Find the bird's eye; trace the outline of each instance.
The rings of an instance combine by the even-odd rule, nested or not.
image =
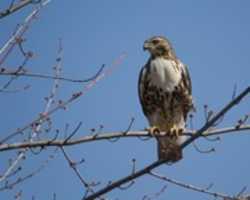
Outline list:
[[[159,43],[159,40],[156,40],[156,39],[151,42],[155,45]]]

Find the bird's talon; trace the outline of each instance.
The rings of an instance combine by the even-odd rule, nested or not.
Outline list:
[[[175,126],[171,128],[169,132],[169,134],[170,138],[171,138],[175,139],[179,137],[179,134],[180,136],[183,131],[183,129],[179,128],[178,128]]]
[[[182,135],[184,131],[183,127],[182,129],[181,127],[179,130],[179,135]]]
[[[158,136],[160,133],[160,129],[158,127],[154,126],[146,129],[150,135],[152,135],[154,137]]]

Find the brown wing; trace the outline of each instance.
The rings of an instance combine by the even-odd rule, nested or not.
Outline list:
[[[187,90],[189,95],[192,95],[192,84],[189,72],[187,66],[183,64],[181,64],[182,74],[182,78],[184,82],[184,84]]]
[[[186,120],[188,112],[192,110],[192,109],[195,110],[194,107],[192,97],[192,85],[191,80],[187,66],[181,63],[180,62],[181,73],[182,79],[180,84],[181,86],[181,91],[179,91],[183,94],[181,94],[183,101],[183,109],[184,119]]]
[[[138,82],[138,94],[141,106],[142,106],[142,108],[144,115],[148,116],[149,113],[147,111],[147,105],[144,99],[144,94],[146,87],[145,89],[145,84],[147,73],[148,68],[149,70],[149,62],[141,69]]]

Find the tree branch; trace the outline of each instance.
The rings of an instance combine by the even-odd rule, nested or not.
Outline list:
[[[216,114],[208,121],[207,122],[203,127],[196,132],[190,139],[183,143],[181,147],[184,148],[195,140],[203,134],[207,129],[211,127],[233,107],[237,105],[244,97],[250,93],[250,87],[247,87],[246,89],[235,98],[230,101],[227,105]]]
[[[32,1],[34,0],[21,0],[23,1],[18,1],[20,2],[13,5],[11,3],[10,7],[5,10],[0,12],[0,19],[1,19],[15,12],[28,5],[34,2]],[[35,2],[38,3],[42,0],[37,1],[39,2]]]
[[[5,76],[21,76],[34,78],[47,79],[51,79],[64,81],[76,83],[82,83],[91,82],[89,81],[93,80],[100,74],[104,67],[104,65],[102,65],[96,74],[89,78],[85,79],[75,79],[58,76],[48,75],[34,73],[30,73],[25,71],[15,72],[17,71],[8,71],[7,68],[1,68],[0,71],[0,75]]]
[[[47,113],[52,105],[53,102],[57,92],[59,84],[59,80],[55,79],[53,83],[50,94],[44,109],[43,112],[43,113]],[[15,160],[8,168],[5,172],[3,176],[0,177],[0,183],[8,177],[8,174],[10,174],[18,164],[25,156],[25,154],[28,149],[26,148],[21,152]],[[56,61],[56,65],[54,69],[55,71],[55,76],[59,76],[61,71],[62,65],[62,50],[61,41],[59,41],[58,56]],[[39,121],[37,121],[37,124],[32,131],[31,136],[31,137],[29,140],[29,142],[33,142],[35,137],[36,139],[37,137],[39,132],[42,127],[42,119]]]
[[[167,160],[158,160],[140,170],[139,170],[132,174],[122,178],[105,187],[101,189],[95,193],[85,198],[85,200],[93,200],[111,191],[116,188],[120,187],[120,186],[137,178],[144,175],[149,173],[154,169],[167,162]],[[222,117],[233,107],[239,103],[250,91],[250,87],[247,87],[245,90],[234,99],[232,100],[214,116],[201,128],[189,139],[182,144],[181,147],[183,149],[189,145],[191,143],[197,139],[202,136],[203,133],[207,130]]]
[[[26,31],[27,31],[30,26],[32,21],[35,19],[41,8],[48,4],[51,1],[49,0],[44,0],[43,2],[39,4],[39,6],[32,11],[25,19],[24,21],[18,28],[15,32],[4,45],[0,50],[0,66],[3,64],[6,59],[13,49],[14,49],[15,45],[19,44],[22,39],[22,37]]]
[[[86,94],[93,86],[107,75],[109,75],[113,71],[115,67],[119,66],[119,65],[123,60],[126,56],[126,55],[127,54],[123,53],[112,63],[110,67],[105,70],[98,71],[101,73],[97,73],[98,75],[86,85],[83,88],[80,92],[77,92],[75,93],[65,101],[63,102],[61,101],[58,105],[51,109],[46,113],[40,114],[39,117],[38,117],[28,124],[21,128],[20,128],[13,132],[11,134],[0,140],[0,144],[2,144],[9,140],[10,139],[26,130],[38,123],[40,123],[46,120],[50,116],[54,113],[63,108],[64,108],[73,102],[77,99]]]
[[[150,172],[149,174],[154,177],[161,180],[168,182],[181,187],[184,188],[198,192],[207,194],[216,198],[219,197],[223,199],[232,200],[237,200],[237,198],[229,196],[229,195],[224,194],[216,192],[208,191],[210,190],[206,188],[202,188],[188,184],[172,179],[169,178],[165,176],[160,175],[154,172]]]
[[[124,132],[102,133],[104,134],[90,135],[86,136],[75,139],[67,140],[65,143],[65,139],[60,139],[42,140],[29,142],[23,142],[8,144],[0,144],[0,152],[13,150],[25,148],[48,147],[53,147],[58,146],[56,147],[69,146],[78,145],[84,143],[90,142],[94,142],[100,140],[106,140],[120,138],[141,137],[147,137],[149,138],[153,136],[146,131],[141,131],[137,130],[139,131],[129,131],[124,134]],[[218,129],[215,129],[210,131],[206,131],[200,136],[205,137],[206,137],[224,134],[227,134],[237,132],[241,132],[245,131],[250,130],[250,124],[248,125],[243,125],[239,128],[235,127],[230,127]],[[186,136],[191,136],[195,134],[197,132],[193,131],[188,131],[182,134]],[[159,137],[164,137],[165,132],[161,132]]]

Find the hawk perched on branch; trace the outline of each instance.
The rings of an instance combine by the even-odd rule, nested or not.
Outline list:
[[[191,82],[187,67],[177,58],[169,41],[165,37],[159,36],[154,36],[144,42],[143,50],[148,50],[150,54],[150,57],[145,66],[141,70],[139,78],[138,87],[139,96],[143,111],[149,122],[150,126],[149,132],[155,136],[156,136],[158,145],[158,157],[167,161],[175,162],[182,158],[182,152],[178,143],[178,138],[184,130],[188,112],[193,108]],[[157,132],[166,132],[165,136],[161,137]]]

